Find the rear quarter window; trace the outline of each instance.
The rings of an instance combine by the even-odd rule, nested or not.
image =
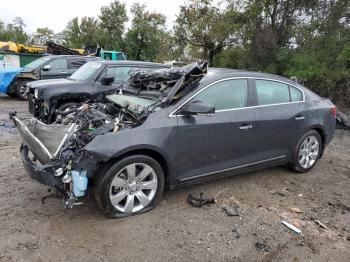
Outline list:
[[[290,86],[289,85],[291,102],[296,102],[301,101],[303,100],[303,96],[302,92],[298,89],[294,87]]]

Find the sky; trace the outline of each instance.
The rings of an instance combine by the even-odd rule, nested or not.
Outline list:
[[[108,5],[113,0],[29,0],[0,0],[0,19],[7,24],[11,22],[17,16],[21,17],[26,25],[25,30],[28,33],[34,33],[38,27],[48,27],[56,33],[61,32],[65,27],[70,19],[74,17],[92,16],[96,17],[99,13],[101,6]],[[120,0],[125,3],[129,12],[132,3],[139,2],[146,5],[148,11],[155,11],[164,14],[167,18],[167,26],[170,28],[174,22],[179,11],[179,7],[185,3],[185,0]]]

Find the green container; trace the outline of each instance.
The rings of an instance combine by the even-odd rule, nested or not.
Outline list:
[[[45,55],[43,54],[38,54],[24,53],[20,53],[19,55],[20,63],[20,67],[23,67],[33,61]]]

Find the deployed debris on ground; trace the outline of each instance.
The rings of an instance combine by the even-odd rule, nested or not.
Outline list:
[[[291,230],[298,234],[301,234],[302,232],[300,229],[284,220],[282,221],[281,222],[281,223]]]
[[[205,194],[201,193],[200,192],[200,197],[193,197],[192,194],[189,194],[187,198],[187,202],[194,207],[202,207],[203,205],[207,205],[216,203],[216,200],[213,198],[206,198],[202,196]]]
[[[239,214],[238,207],[236,206],[224,206],[223,208],[227,215],[230,216],[239,216]]]
[[[344,129],[350,129],[350,121],[347,116],[343,113],[339,111],[338,110],[336,116],[337,124],[337,128]]]
[[[268,252],[270,249],[270,247],[264,242],[256,242],[254,245],[257,250],[260,251]]]

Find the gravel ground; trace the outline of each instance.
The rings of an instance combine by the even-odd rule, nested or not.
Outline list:
[[[12,129],[6,113],[11,110],[17,110],[21,116],[28,115],[26,102],[0,95],[0,261],[350,261],[350,131],[337,130],[335,138],[313,170],[306,174],[298,174],[281,167],[271,168],[199,185],[166,192],[163,201],[153,210],[145,214],[123,219],[108,219],[100,214],[93,199],[87,201],[86,205],[77,206],[70,210],[64,210],[60,199],[49,198],[42,204],[42,197],[48,195],[48,188],[31,179],[25,174],[19,155],[20,139],[16,129]],[[217,203],[200,208],[194,208],[185,202],[189,192],[198,196],[200,192],[217,199]],[[240,216],[227,216],[222,207],[226,205],[238,205]],[[302,234],[298,235],[281,224],[282,218],[302,229]],[[314,220],[319,220],[326,228],[319,226]]]

